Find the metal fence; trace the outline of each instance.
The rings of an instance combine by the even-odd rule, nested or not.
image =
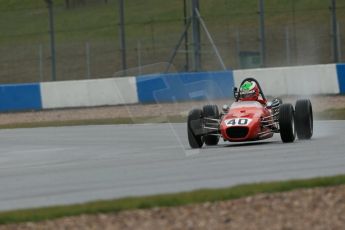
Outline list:
[[[125,20],[127,56],[127,70],[122,69],[118,19],[117,0],[104,1],[104,5],[94,5],[68,9],[62,4],[55,4],[56,40],[56,80],[71,80],[154,73],[164,72],[167,62],[184,28],[183,1],[162,1],[161,5],[168,11],[170,6],[178,11],[169,18],[155,14],[150,15],[150,9],[157,6],[157,0],[146,0],[137,13],[146,15],[146,19],[139,21],[134,19],[130,1],[125,3]],[[272,7],[274,0],[265,0],[265,44],[266,59],[265,67],[329,63],[334,61],[333,36],[330,5],[332,1],[325,1],[320,5],[315,6],[311,4],[299,8],[298,1],[291,0],[291,8],[282,8]],[[1,10],[0,20],[12,20],[9,28],[1,27],[4,32],[0,34],[0,83],[7,83],[48,81],[52,80],[51,67],[51,53],[49,35],[49,19],[47,7],[43,2],[40,7],[24,9]],[[227,68],[234,69],[261,66],[259,26],[258,1],[251,0],[251,7],[246,7],[246,11],[233,10],[242,0],[201,0],[200,5],[200,12]],[[191,71],[193,63],[193,47],[192,32],[188,30],[188,43],[183,43],[178,50],[170,71]],[[215,52],[205,32],[201,30],[201,70],[217,70],[221,68]],[[337,16],[337,40],[339,61],[345,61],[345,1],[338,1],[336,12]],[[114,21],[107,22],[95,19],[113,6]],[[87,20],[88,11],[98,16]],[[65,22],[69,27],[64,27]]]

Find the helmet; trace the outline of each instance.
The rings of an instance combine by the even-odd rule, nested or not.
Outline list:
[[[246,101],[257,100],[259,96],[259,89],[257,85],[254,81],[246,81],[241,85],[239,93],[240,95],[240,99]]]

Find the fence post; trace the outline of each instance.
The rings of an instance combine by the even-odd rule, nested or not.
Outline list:
[[[87,42],[85,47],[86,49],[86,78],[89,79],[90,79],[91,75],[91,65],[90,67],[91,63],[90,50],[90,46],[89,42]]]
[[[338,47],[338,36],[337,25],[336,8],[336,0],[331,0],[331,6],[330,8],[332,16],[332,31],[333,49],[333,60],[335,63],[339,62]]]
[[[139,39],[137,42],[137,57],[138,61],[139,75],[143,74],[142,73],[141,66],[142,66],[141,55],[141,42]]]
[[[292,39],[293,57],[292,55],[293,59],[292,61],[294,65],[298,64],[299,55],[298,48],[297,36],[296,21],[296,0],[291,0],[292,6]]]
[[[185,71],[188,72],[189,70],[189,55],[188,51],[189,53],[188,40],[189,40],[188,37],[188,33],[189,32],[185,33],[185,63],[186,61],[185,66]],[[184,27],[188,26],[187,25],[188,20],[187,17],[188,17],[187,12],[187,3],[186,1],[188,0],[183,0],[183,4],[184,8],[183,12],[184,16]]]
[[[193,71],[197,71],[196,72],[201,70],[201,44],[200,29],[200,25],[197,14],[196,12],[199,11],[199,0],[192,0],[192,31],[193,37],[194,57],[194,67]]]
[[[156,57],[156,43],[155,34],[155,30],[154,26],[155,20],[154,18],[151,18],[149,22],[150,31],[151,37],[151,43],[154,57],[155,55]]]
[[[238,29],[237,28],[235,36],[236,42],[236,57],[238,65],[238,68],[241,68],[240,55],[239,56],[241,49],[241,42],[240,33]]]
[[[266,46],[265,31],[264,14],[264,0],[259,0],[259,13],[260,35],[260,54],[262,63],[262,67],[265,67],[266,65]]]
[[[119,23],[120,29],[119,27],[120,33],[120,48],[121,52],[122,64],[123,75],[126,75],[127,64],[126,59],[126,43],[125,34],[124,15],[124,0],[118,0],[119,2],[118,6],[119,8]]]
[[[286,65],[290,65],[291,63],[291,59],[290,55],[291,57],[290,50],[290,35],[289,28],[287,25],[285,28],[285,41],[286,57]]]
[[[91,63],[90,48],[90,43],[87,42],[85,45],[86,53],[86,76],[89,80],[91,77]]]
[[[41,43],[39,46],[39,82],[42,82],[43,80],[43,47]]]
[[[340,63],[342,59],[342,51],[341,40],[340,25],[338,21],[337,24],[337,35],[338,35],[337,39],[338,45],[337,44],[338,50],[338,57]]]
[[[52,77],[52,81],[56,81],[56,64],[55,39],[54,19],[53,1],[54,0],[45,0],[47,4],[49,13],[49,18],[50,34],[51,52]]]

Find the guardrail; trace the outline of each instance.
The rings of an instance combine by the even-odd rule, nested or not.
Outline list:
[[[211,72],[186,73],[168,74],[149,75],[133,77],[90,80],[53,82],[25,84],[0,85],[0,111],[5,112],[61,108],[84,107],[127,104],[144,103],[177,102],[192,100],[211,100],[232,98],[232,87],[239,84],[244,77],[253,77],[258,78],[266,95],[282,95],[345,94],[345,64],[320,65],[274,68]]]

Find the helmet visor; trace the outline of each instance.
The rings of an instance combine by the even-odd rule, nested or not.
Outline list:
[[[252,98],[256,97],[256,93],[255,90],[251,90],[247,91],[244,91],[240,92],[240,98]]]

